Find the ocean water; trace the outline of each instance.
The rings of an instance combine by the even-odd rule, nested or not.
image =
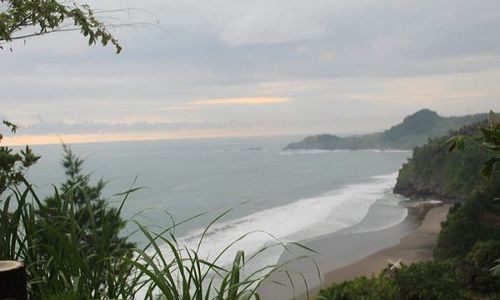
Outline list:
[[[391,192],[396,180],[397,171],[410,154],[406,151],[384,151],[374,150],[352,151],[301,151],[289,152],[281,150],[285,145],[298,137],[274,137],[270,138],[237,138],[194,140],[174,140],[81,144],[72,145],[73,150],[87,160],[83,169],[95,179],[103,177],[108,183],[104,194],[117,206],[122,196],[113,196],[130,188],[135,181],[135,187],[144,187],[130,196],[124,208],[125,218],[133,218],[144,224],[161,227],[167,227],[201,213],[205,214],[188,222],[176,227],[176,235],[181,243],[194,248],[207,224],[226,210],[232,210],[212,227],[206,235],[201,251],[203,256],[215,255],[227,245],[247,233],[254,232],[237,243],[220,262],[228,263],[235,251],[240,249],[250,253],[279,241],[298,241],[316,237],[361,224],[356,230],[377,230],[399,223],[406,215],[406,210],[397,204],[402,200]],[[62,147],[58,145],[34,146],[35,151],[42,156],[41,161],[29,171],[29,177],[37,186],[40,194],[49,195],[53,188],[51,184],[57,184],[64,180],[63,169],[58,164],[62,156]],[[369,222],[362,223],[374,202],[388,206],[384,215]],[[261,263],[268,264],[276,261],[282,251],[276,247],[262,255]],[[138,236],[133,236],[139,243],[144,241]],[[134,228],[126,228],[131,233]]]

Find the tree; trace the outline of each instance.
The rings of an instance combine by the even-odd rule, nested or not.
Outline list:
[[[460,293],[456,279],[452,270],[452,266],[445,262],[438,262],[433,261],[429,262],[420,262],[412,264],[408,266],[404,266],[394,274],[394,283],[396,287],[396,292],[395,299],[405,299],[409,300],[426,299],[459,299]]]
[[[60,202],[66,200],[71,202],[74,206],[77,221],[81,229],[81,237],[83,247],[95,248],[94,244],[100,240],[105,236],[97,237],[92,236],[95,230],[106,236],[108,240],[111,254],[117,254],[122,255],[133,247],[133,243],[128,242],[126,238],[120,236],[120,231],[124,228],[125,224],[120,215],[120,209],[109,207],[108,200],[102,197],[102,191],[105,186],[105,182],[100,178],[94,186],[90,182],[90,176],[82,174],[82,167],[84,160],[74,154],[70,146],[63,144],[64,157],[61,163],[64,168],[67,179],[59,188],[57,195],[52,196],[45,199],[45,205],[37,211],[41,219],[52,221],[58,218],[53,212],[60,212],[57,208],[60,204]]]
[[[80,31],[88,40],[89,45],[100,43],[104,46],[110,44],[114,46],[118,54],[122,49],[118,41],[108,30],[105,24],[97,18],[94,11],[87,5],[80,5],[73,1],[51,0],[0,0],[0,48],[4,48],[3,44],[17,40],[23,40],[31,37],[43,35],[54,32],[71,31]]]
[[[23,181],[26,169],[37,162],[40,157],[34,154],[30,147],[26,146],[25,149],[16,153],[12,148],[4,146],[0,146],[0,196],[10,185],[15,185]],[[12,133],[17,132],[17,125],[14,124],[8,121],[3,121],[3,125],[9,128]],[[3,138],[3,136],[0,132],[0,144]]]
[[[478,138],[473,138],[462,135],[458,135],[453,137],[449,140],[450,146],[449,150],[452,151],[456,148],[463,151],[466,142],[472,143],[488,153],[493,154],[492,158],[484,162],[481,174],[488,178],[492,176],[495,168],[495,165],[500,163],[500,122],[498,116],[492,111],[489,112],[488,126],[484,128],[481,128],[482,137]]]
[[[496,258],[500,257],[500,241],[496,240],[481,240],[483,241],[478,241],[464,259],[459,264],[457,268],[457,272],[462,283],[469,289],[478,291],[484,294],[500,292],[500,277],[496,276],[492,276],[490,270],[493,266]]]
[[[117,269],[128,269],[132,267],[126,264],[123,258],[130,258],[135,245],[120,234],[126,223],[122,218],[120,214],[121,209],[110,207],[107,199],[103,198],[101,194],[106,183],[100,178],[94,186],[90,182],[90,176],[82,174],[82,166],[84,161],[74,154],[70,146],[63,144],[64,155],[61,163],[68,178],[60,187],[53,196],[46,198],[44,202],[36,211],[37,221],[40,226],[39,245],[56,244],[61,244],[67,235],[75,235],[74,241],[78,243],[79,255],[89,260],[85,263],[93,268],[88,273],[93,275],[79,280],[89,282],[92,297],[100,298],[105,295],[104,287],[110,288],[109,279]],[[73,262],[61,259],[62,264],[52,264],[54,277],[47,280],[59,280],[57,270],[64,268],[72,268]],[[47,261],[55,256],[66,254],[49,252],[45,253],[42,249],[40,253],[40,261]],[[48,225],[59,230],[56,235],[48,231],[42,231]]]
[[[487,152],[493,155],[493,157],[484,162],[481,174],[489,179],[494,174],[495,168],[500,162],[500,121],[497,115],[491,110],[489,114],[488,126],[484,128],[481,128],[482,137],[475,139],[459,135],[450,139],[450,151],[452,151],[456,148],[462,150],[466,142],[469,142],[477,146]],[[499,264],[491,269],[495,275],[500,275],[500,259],[495,260]],[[494,198],[495,202],[500,198]]]

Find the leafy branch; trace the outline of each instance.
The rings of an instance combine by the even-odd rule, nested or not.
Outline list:
[[[49,33],[67,31],[80,31],[88,40],[89,45],[100,43],[104,46],[111,44],[116,49],[117,54],[123,50],[118,41],[107,29],[106,25],[97,18],[93,10],[87,5],[80,5],[72,1],[48,0],[0,0],[0,48],[3,48],[2,44],[13,41],[47,34]],[[26,32],[30,28],[34,31]]]
[[[35,154],[29,146],[25,146],[25,148],[17,153],[14,152],[12,148],[4,146],[0,146],[0,194],[2,194],[9,185],[13,184],[15,185],[23,181],[26,169],[36,163],[40,157]],[[8,121],[1,121],[12,133],[16,133],[18,126]],[[4,135],[0,134],[0,143],[2,140]]]
[[[449,150],[450,152],[456,149],[462,151],[465,147],[466,143],[470,143],[493,155],[493,157],[483,163],[481,174],[489,179],[492,175],[496,164],[500,163],[500,123],[497,115],[492,111],[490,111],[488,121],[488,126],[480,129],[482,134],[482,136],[478,138],[474,138],[463,135],[458,135],[451,138],[447,141],[450,145]]]

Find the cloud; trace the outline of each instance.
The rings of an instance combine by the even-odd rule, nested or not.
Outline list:
[[[25,135],[78,134],[105,133],[135,133],[148,132],[171,131],[209,129],[217,129],[231,127],[240,127],[243,125],[238,122],[140,122],[122,123],[100,122],[88,121],[80,122],[48,121],[40,120],[38,122],[20,127],[19,134]]]
[[[304,1],[294,0],[259,0],[250,2],[244,1],[236,1],[228,6],[227,13],[222,22],[218,22],[213,25],[222,40],[229,45],[270,44],[282,43],[298,41],[316,40],[326,35],[329,29],[323,22],[327,15],[323,11],[328,5],[326,1],[308,1],[307,5],[304,5]]]
[[[300,124],[298,131],[318,130],[342,132],[353,128],[352,123],[338,121],[344,116],[351,116],[357,127],[368,130],[375,126],[362,120],[374,121],[381,128],[426,105],[444,114],[458,114],[498,109],[500,94],[496,81],[500,73],[500,0],[438,0],[431,2],[416,0],[401,1],[395,0],[254,0],[151,0],[138,2],[130,0],[91,0],[90,4],[101,9],[110,9],[142,6],[118,22],[125,23],[158,23],[163,29],[153,26],[122,27],[113,32],[123,44],[124,52],[117,56],[111,48],[87,47],[86,42],[77,32],[50,35],[14,44],[14,53],[0,51],[1,113],[12,121],[27,124],[38,124],[37,114],[51,122],[61,122],[59,132],[71,133],[176,130],[175,127],[191,127],[240,122],[242,132],[256,124],[272,122],[292,131],[294,124]],[[38,134],[54,131],[39,124]],[[110,15],[108,22],[124,15]],[[319,120],[324,123],[315,127],[309,125]],[[213,125],[220,131],[227,127]]]
[[[168,18],[163,14],[160,18],[160,24],[170,30],[188,30],[207,33],[215,37],[224,44],[232,46],[239,46],[261,44],[275,44],[299,41],[309,41],[319,39],[327,34],[329,30],[326,20],[330,16],[327,12],[331,6],[331,1],[321,0],[310,0],[306,2],[301,0],[265,0],[243,1],[237,0],[233,1],[221,0],[208,1],[188,0],[164,0],[155,2],[155,12],[168,14]]]
[[[228,105],[262,105],[284,103],[289,102],[289,98],[281,97],[244,97],[240,98],[222,98],[216,99],[196,100],[188,102],[187,105],[202,106],[222,105],[220,106]]]

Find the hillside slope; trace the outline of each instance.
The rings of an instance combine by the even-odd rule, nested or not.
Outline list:
[[[413,149],[413,147],[425,144],[430,138],[434,138],[445,135],[451,131],[487,119],[487,114],[479,114],[456,117],[444,117],[440,116],[435,112],[428,109],[423,109],[407,117],[400,123],[383,132],[379,132],[370,134],[355,136],[341,137],[334,135],[325,134],[307,137],[299,142],[291,143],[285,147],[285,150],[321,149],[323,150],[346,149]]]
[[[449,152],[447,142],[452,134],[458,134],[472,136],[477,136],[479,133],[478,124],[465,127],[449,135],[434,139],[423,146],[416,147],[413,152],[413,156],[404,164],[400,170],[394,192],[409,197],[434,197],[442,199],[446,199],[461,200],[468,196],[476,186],[480,184],[485,180],[480,174],[482,163],[492,156],[473,145],[467,144],[463,151],[457,151]]]

